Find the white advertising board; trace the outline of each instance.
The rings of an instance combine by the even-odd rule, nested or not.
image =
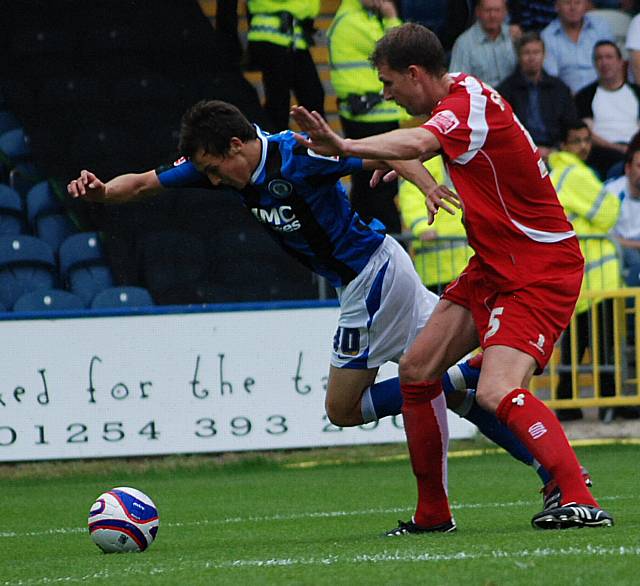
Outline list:
[[[288,448],[405,441],[401,416],[360,427],[340,429],[330,424],[324,412],[324,396],[332,340],[337,321],[337,307],[205,313],[164,314],[7,321],[0,324],[2,347],[0,389],[0,461],[107,457]],[[450,416],[451,437],[469,437],[475,428],[455,415]],[[382,379],[394,375],[394,364],[381,370]]]

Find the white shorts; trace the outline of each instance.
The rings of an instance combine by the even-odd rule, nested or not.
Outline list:
[[[386,236],[361,273],[345,287],[337,290],[341,308],[337,331],[334,337],[331,365],[341,368],[364,369],[376,368],[389,361],[397,362],[402,354],[411,344],[430,316],[439,298],[423,285],[408,254],[393,238]]]

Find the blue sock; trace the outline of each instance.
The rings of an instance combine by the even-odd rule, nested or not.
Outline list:
[[[361,410],[365,424],[371,421],[376,421],[381,418],[400,414],[402,403],[402,396],[400,387],[399,378],[395,377],[377,383],[366,389],[362,397],[361,404]]]
[[[550,480],[551,476],[533,457],[533,456],[514,434],[491,413],[482,409],[475,400],[475,391],[470,391],[467,398],[456,412],[462,417],[474,424],[483,435],[504,449],[516,459],[534,468],[545,485]],[[480,368],[475,368],[467,361],[451,367],[443,377],[442,382],[445,395],[457,390],[470,389],[477,389],[480,372]]]
[[[443,389],[446,395],[455,390],[476,389],[477,387],[480,374],[480,368],[472,367],[467,360],[466,362],[456,364],[448,369],[442,379]]]

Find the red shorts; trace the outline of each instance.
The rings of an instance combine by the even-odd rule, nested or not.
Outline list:
[[[483,350],[497,344],[520,350],[532,356],[538,364],[537,374],[541,373],[551,356],[554,345],[569,323],[578,298],[583,276],[582,268],[567,274],[554,276],[513,291],[505,292],[496,291],[495,286],[486,280],[482,271],[470,265],[459,277],[446,288],[442,297],[471,311]]]

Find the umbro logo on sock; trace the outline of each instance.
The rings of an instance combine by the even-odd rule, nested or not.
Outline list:
[[[512,403],[513,403],[518,406],[523,406],[525,397],[524,393],[520,393],[515,397],[512,398]]]
[[[548,431],[542,422],[538,421],[528,428],[529,433],[534,440],[536,440],[543,436]]]

